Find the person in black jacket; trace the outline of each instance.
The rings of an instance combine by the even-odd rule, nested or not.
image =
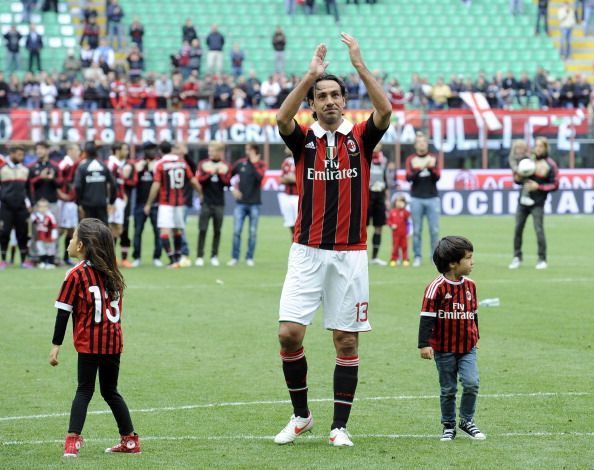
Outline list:
[[[248,244],[246,258],[246,264],[251,267],[255,265],[253,259],[256,245],[257,229],[261,203],[261,185],[267,169],[267,164],[261,159],[260,146],[252,142],[245,145],[246,157],[237,161],[232,170],[232,176],[238,175],[239,181],[233,188],[232,193],[236,201],[236,206],[234,210],[234,229],[233,238],[232,257],[227,266],[235,266],[239,260],[242,228],[246,217],[250,218]]]
[[[43,41],[41,34],[37,32],[34,24],[30,24],[30,31],[26,39],[26,47],[29,52],[29,67],[28,69],[31,73],[33,69],[33,61],[36,61],[37,67],[39,71],[42,71],[41,58],[40,56],[41,50],[44,46]]]
[[[79,206],[83,209],[83,218],[96,218],[108,224],[108,212],[115,201],[116,197],[116,183],[112,173],[103,162],[99,159],[97,147],[94,142],[90,141],[85,143],[84,151],[85,155],[85,159],[79,166],[76,171],[74,183]]]
[[[189,43],[191,43],[193,39],[197,38],[198,36],[195,28],[190,18],[187,18],[185,23],[183,27],[182,28],[182,42],[185,41]]]
[[[4,270],[7,266],[6,257],[11,231],[15,230],[17,241],[21,255],[21,267],[28,268],[33,267],[26,259],[27,254],[28,220],[31,204],[28,196],[27,185],[29,170],[23,163],[25,152],[24,146],[16,145],[10,148],[9,157],[0,167],[0,247],[1,251],[0,270]]]
[[[17,71],[20,66],[20,41],[22,37],[21,33],[17,30],[15,25],[12,25],[9,31],[4,34],[4,38],[6,43],[7,55],[7,60],[6,71],[11,73]]]
[[[133,267],[140,267],[141,260],[142,235],[146,221],[150,218],[153,230],[154,237],[153,264],[159,268],[163,265],[161,261],[162,248],[157,223],[158,204],[154,203],[148,216],[144,213],[144,206],[147,200],[153,181],[153,172],[154,166],[159,157],[159,150],[157,144],[153,142],[145,142],[143,145],[144,158],[139,160],[135,164],[135,170],[137,174],[136,197],[136,202],[133,215],[134,221],[133,262]]]
[[[199,220],[199,234],[197,252],[196,266],[204,266],[204,250],[209,222],[212,217],[213,223],[213,236],[210,263],[214,266],[219,266],[218,253],[220,242],[221,228],[223,223],[225,199],[225,188],[229,185],[231,177],[230,165],[223,160],[225,148],[223,142],[211,141],[208,146],[208,158],[199,162],[197,174],[198,181],[202,187],[203,195]]]
[[[516,269],[521,266],[523,259],[522,246],[523,232],[528,216],[532,215],[537,240],[538,258],[535,268],[539,270],[547,268],[547,248],[544,227],[544,206],[549,193],[557,190],[559,186],[559,173],[557,165],[549,155],[549,145],[546,137],[537,137],[535,143],[534,153],[535,169],[533,176],[524,177],[514,170],[514,182],[523,186],[529,197],[524,199],[521,192],[516,214],[514,236],[514,255],[508,269]]]
[[[415,153],[408,156],[405,163],[406,169],[406,179],[411,183],[410,200],[411,212],[413,223],[413,267],[420,267],[422,258],[422,243],[423,217],[427,218],[429,227],[430,243],[430,256],[439,242],[439,220],[441,209],[440,199],[437,188],[437,182],[441,176],[441,166],[438,158],[429,153],[429,143],[427,137],[422,133],[418,132],[415,141]]]
[[[548,27],[548,0],[538,0],[537,18],[535,31],[535,35],[540,35],[540,26],[541,18],[543,19],[544,29],[545,34],[547,35],[549,34]]]

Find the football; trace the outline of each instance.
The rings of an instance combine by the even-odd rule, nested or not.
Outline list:
[[[533,175],[535,171],[536,167],[535,163],[532,159],[528,158],[524,158],[518,163],[517,172],[520,176],[524,177],[528,177]]]

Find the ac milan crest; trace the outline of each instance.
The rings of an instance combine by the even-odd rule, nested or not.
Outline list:
[[[351,153],[355,153],[357,149],[357,146],[354,140],[350,139],[348,139],[346,143],[347,148],[350,154]]]

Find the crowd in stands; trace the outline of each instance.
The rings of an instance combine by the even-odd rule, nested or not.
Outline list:
[[[129,39],[124,60],[117,60],[118,51],[123,51],[123,20],[125,13],[117,0],[109,0],[106,12],[108,34],[102,38],[97,13],[89,0],[81,10],[83,25],[79,53],[70,49],[60,72],[43,71],[41,65],[42,37],[32,24],[26,43],[29,54],[28,72],[21,78],[16,72],[20,67],[20,34],[14,26],[4,36],[7,53],[7,77],[0,73],[0,108],[59,109],[170,109],[277,108],[299,80],[298,76],[285,74],[285,50],[287,39],[280,25],[272,33],[270,58],[271,74],[267,77],[258,77],[253,70],[244,70],[246,55],[240,44],[226,45],[224,33],[214,23],[205,39],[205,47],[189,17],[181,28],[182,42],[180,49],[171,54],[171,73],[159,74],[146,70],[143,49],[144,26],[135,17],[128,28]],[[483,93],[492,108],[587,108],[594,98],[591,86],[583,76],[554,77],[541,67],[531,78],[526,71],[519,78],[511,72],[498,72],[492,78],[482,71],[477,77],[452,76],[448,82],[440,76],[434,84],[420,74],[413,74],[407,87],[401,85],[399,81],[376,71],[377,79],[383,83],[395,110],[408,108],[437,109],[462,108],[464,104],[459,94],[466,91]],[[355,109],[369,107],[366,90],[356,74],[344,77],[348,89],[349,107]],[[229,56],[230,70],[223,70],[225,47]],[[39,72],[34,73],[34,64]]]

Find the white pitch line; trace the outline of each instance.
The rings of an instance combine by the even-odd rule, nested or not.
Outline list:
[[[290,400],[263,400],[259,401],[246,401],[197,404],[163,407],[145,408],[130,410],[131,413],[154,413],[168,411],[174,411],[211,408],[265,405],[290,404]],[[492,398],[497,399],[539,397],[584,396],[592,395],[588,392],[533,392],[531,393],[511,393],[489,394],[481,394],[479,398]],[[356,398],[355,401],[392,401],[415,400],[437,399],[440,395],[400,395],[398,396],[388,396],[364,397]],[[0,422],[7,421],[29,420],[69,416],[67,412],[53,413],[32,415],[0,417]],[[95,411],[89,411],[87,415],[95,415],[110,414],[112,410],[99,410]],[[333,398],[317,398],[309,399],[309,402],[332,402]]]
[[[256,441],[261,440],[272,441],[274,436],[239,435],[229,436],[190,436],[142,436],[140,441],[226,441],[230,440],[237,441]],[[491,433],[486,436],[509,438],[534,437],[590,437],[594,436],[594,432],[516,432],[512,433]],[[436,439],[442,436],[437,434],[354,434],[353,439]],[[31,445],[62,444],[63,439],[53,439],[49,440],[24,440],[2,441],[1,446]],[[325,440],[327,435],[322,435],[310,434],[305,436],[301,436],[299,440]],[[87,442],[109,442],[113,441],[113,437],[108,438],[98,438],[86,439]]]

